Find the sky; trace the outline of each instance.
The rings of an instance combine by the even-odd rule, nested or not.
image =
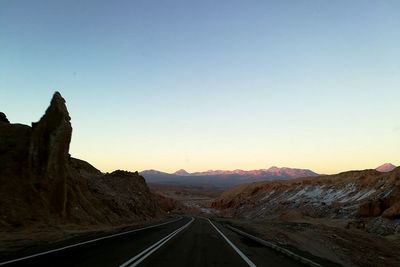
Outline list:
[[[183,168],[189,171],[199,171],[211,169],[260,169],[276,166],[304,168],[327,174],[353,169],[374,168],[387,161],[400,166],[400,1],[324,1],[320,0],[266,1],[257,0],[145,1],[58,0],[40,1],[0,0],[0,109],[12,123],[28,124],[41,118],[55,90],[66,99],[73,129],[70,151],[72,156],[86,160],[103,171],[155,169],[170,172]]]

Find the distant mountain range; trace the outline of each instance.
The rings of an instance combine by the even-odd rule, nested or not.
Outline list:
[[[397,166],[394,165],[390,163],[386,163],[380,166],[375,169],[376,170],[380,172],[389,172],[395,169]]]
[[[174,173],[174,175],[187,176],[232,176],[232,175],[236,176],[259,177],[271,177],[271,176],[283,178],[290,178],[312,176],[317,176],[318,174],[310,170],[306,169],[300,169],[283,167],[281,168],[274,166],[267,169],[251,170],[247,171],[238,169],[234,170],[210,170],[202,172],[198,172],[190,173],[182,169]]]
[[[267,169],[251,170],[242,170],[238,169],[234,170],[211,170],[200,172],[196,172],[190,173],[183,169],[181,169],[173,173],[168,173],[155,170],[146,170],[139,173],[144,176],[147,182],[151,183],[192,186],[201,186],[214,187],[224,189],[235,185],[255,182],[281,180],[287,180],[304,177],[315,177],[320,175],[310,169],[303,169],[273,166]],[[380,172],[389,172],[396,168],[396,166],[390,163],[386,163],[374,169]]]
[[[152,183],[175,184],[199,186],[210,186],[222,188],[226,188],[234,185],[261,181],[284,180],[303,177],[313,177],[318,176],[318,174],[308,169],[300,169],[283,167],[281,168],[275,166],[268,169],[251,170],[247,171],[243,170],[211,170],[200,172],[189,173],[183,169],[181,169],[173,173],[167,173],[154,170],[146,170],[141,172],[140,174],[145,177],[146,181]]]

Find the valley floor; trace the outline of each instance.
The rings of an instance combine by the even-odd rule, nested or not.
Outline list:
[[[400,266],[400,235],[381,236],[369,233],[365,231],[351,228],[348,230],[349,220],[339,220],[306,218],[302,218],[287,218],[287,220],[258,220],[220,219],[219,220],[266,240],[299,254],[310,258],[310,254],[332,261],[344,266]]]

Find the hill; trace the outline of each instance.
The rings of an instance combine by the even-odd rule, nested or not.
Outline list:
[[[329,175],[311,178],[305,178],[286,181],[262,182],[236,186],[226,191],[214,202],[212,206],[236,217],[247,218],[278,218],[286,214],[295,214],[314,218],[347,219],[370,218],[365,226],[369,231],[384,234],[391,234],[399,231],[400,221],[400,169],[399,167],[390,172],[382,173],[375,170],[353,171],[346,172],[335,175]]]

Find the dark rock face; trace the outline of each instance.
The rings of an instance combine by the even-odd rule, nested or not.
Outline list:
[[[10,123],[6,116],[3,112],[0,112],[0,122]]]
[[[53,96],[51,103],[44,115],[37,123],[32,123],[32,127],[19,124],[10,124],[2,112],[0,116],[0,226],[20,226],[37,223],[42,224],[72,223],[83,224],[116,224],[142,220],[156,216],[160,211],[143,178],[136,173],[117,171],[106,176],[88,163],[80,160],[71,158],[69,154],[69,145],[71,140],[72,130],[69,114],[62,96],[57,92]]]
[[[2,187],[0,194],[2,200],[3,220],[12,222],[25,221],[25,217],[33,218],[37,217],[36,212],[44,209],[52,213],[58,213],[62,218],[65,214],[66,198],[66,181],[69,173],[68,166],[68,153],[72,130],[69,115],[65,105],[65,101],[57,91],[53,97],[50,105],[45,114],[38,123],[33,123],[33,127],[19,124],[10,124],[4,116],[0,125],[0,180]],[[11,191],[13,195],[9,197]]]
[[[17,226],[21,224],[20,221],[33,217],[33,210],[37,209],[37,202],[33,201],[38,198],[37,194],[32,190],[29,167],[29,149],[32,131],[31,127],[17,124],[0,123],[0,209],[0,225],[13,225]],[[28,201],[33,204],[31,209],[25,208]]]
[[[392,195],[385,198],[371,200],[361,205],[359,209],[359,216],[364,217],[373,217],[382,216],[388,219],[396,219],[400,217],[400,197],[398,193],[396,193]],[[399,193],[400,191],[396,190]]]
[[[65,105],[65,101],[57,91],[53,97],[50,105],[45,114],[38,123],[33,123],[32,127],[33,129],[29,152],[30,168],[32,172],[32,179],[34,184],[40,187],[43,198],[47,199],[52,203],[55,210],[63,216],[65,214],[66,196],[66,182],[69,174],[68,165],[69,154],[68,154],[72,131],[69,114]]]
[[[107,217],[111,221],[115,220],[117,217],[122,216],[129,217],[133,220],[139,217],[146,218],[150,218],[155,216],[154,212],[158,209],[156,202],[152,199],[150,191],[143,177],[135,173],[118,170],[111,173],[103,175],[96,179],[92,179],[89,183],[89,187],[99,199],[102,199],[103,203],[107,203],[107,206],[111,208],[110,212],[107,213]]]

